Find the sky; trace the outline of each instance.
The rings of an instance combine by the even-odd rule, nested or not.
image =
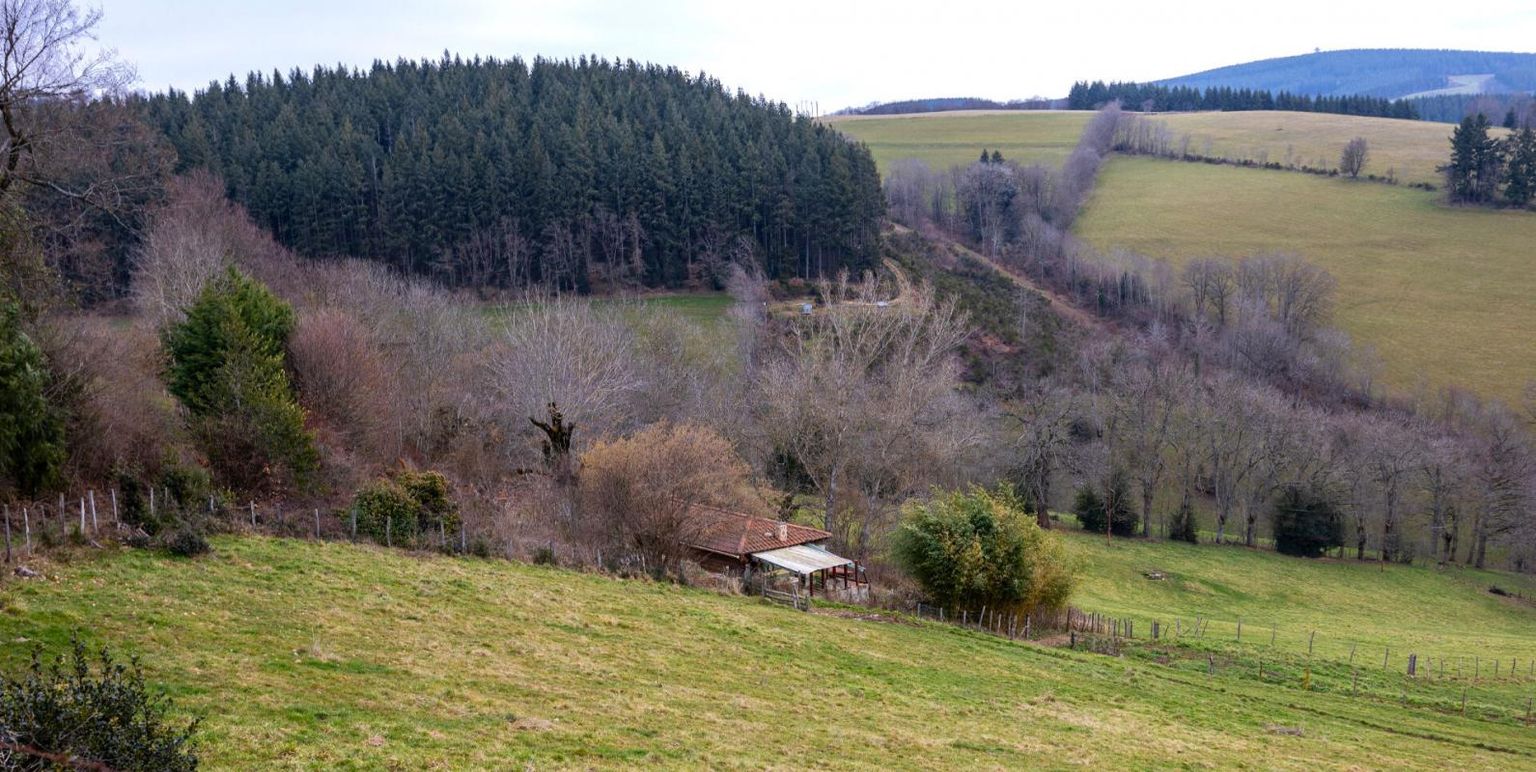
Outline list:
[[[104,11],[97,37],[137,67],[142,90],[196,89],[232,74],[340,64],[365,67],[376,59],[439,57],[444,50],[464,55],[572,57],[584,54],[661,63],[716,77],[728,87],[825,112],[880,101],[945,96],[975,96],[995,99],[1064,96],[1075,79],[1153,80],[1257,59],[1347,48],[1459,48],[1508,51],[1536,51],[1536,4],[1525,0],[1483,0],[1451,6],[1411,1],[1300,0],[1263,4],[1229,0],[1053,2],[894,2],[671,0],[640,2],[481,0],[405,2],[351,0],[232,2],[217,0],[90,0]]]

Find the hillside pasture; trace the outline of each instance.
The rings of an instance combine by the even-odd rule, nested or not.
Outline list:
[[[1116,657],[1048,647],[896,616],[870,620],[857,610],[832,608],[811,614],[712,592],[490,560],[407,555],[378,548],[260,537],[220,537],[211,556],[191,561],[128,549],[40,565],[47,579],[0,583],[0,658],[9,670],[21,665],[34,642],[58,651],[72,632],[143,658],[150,681],[165,686],[181,710],[205,716],[201,753],[209,768],[633,767],[1016,768],[1087,766],[1142,768],[1184,767],[1353,768],[1361,763],[1396,768],[1506,768],[1536,766],[1536,735],[1508,712],[1511,698],[1482,689],[1465,717],[1428,704],[1307,687],[1297,671],[1250,678],[1232,663],[1209,673],[1181,648],[1144,648]],[[1422,600],[1395,594],[1375,599],[1381,606]],[[1095,579],[1083,600],[1108,593]]]
[[[1344,145],[1357,136],[1369,142],[1369,156],[1362,175],[1392,176],[1404,184],[1425,183],[1439,187],[1443,180],[1435,168],[1447,162],[1450,148],[1449,139],[1455,126],[1433,122],[1327,114],[1274,111],[1210,112],[1148,115],[1147,119],[1166,123],[1175,138],[1190,135],[1189,152],[1202,156],[1326,169],[1337,168]],[[1509,133],[1505,129],[1495,129],[1496,136]]]
[[[1296,252],[1328,269],[1339,281],[1335,322],[1382,357],[1386,382],[1401,391],[1455,384],[1509,399],[1517,398],[1528,381],[1536,378],[1536,273],[1531,270],[1532,245],[1536,245],[1536,213],[1447,207],[1432,193],[1415,189],[1291,173],[1118,156],[1105,165],[1095,191],[1076,227],[1078,234],[1101,249],[1123,248],[1180,264],[1194,257],[1247,255],[1269,251]]]
[[[868,145],[879,168],[884,171],[897,161],[911,158],[921,160],[938,171],[975,162],[983,149],[1000,151],[1005,158],[1019,162],[1058,165],[1070,154],[1092,113],[1087,111],[952,111],[946,112],[883,116],[833,116],[822,119],[841,132]]]

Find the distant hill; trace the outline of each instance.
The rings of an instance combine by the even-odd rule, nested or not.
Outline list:
[[[1199,88],[1224,87],[1327,96],[1365,95],[1391,99],[1457,93],[1511,93],[1536,91],[1536,53],[1491,52],[1417,49],[1353,49],[1262,60],[1156,81],[1161,85]]]
[[[1029,99],[1002,102],[988,99],[972,97],[942,97],[936,98],[905,100],[872,104],[861,107],[852,107],[837,111],[837,115],[884,115],[973,110],[1016,110],[1062,108],[1064,100],[1055,100],[1037,97]]]

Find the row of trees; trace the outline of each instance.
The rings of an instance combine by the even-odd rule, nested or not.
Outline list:
[[[1523,208],[1536,198],[1536,128],[1527,126],[1501,139],[1493,137],[1490,132],[1490,123],[1485,115],[1480,113],[1463,119],[1452,134],[1450,160],[1441,169],[1445,175],[1448,196],[1453,202],[1479,204],[1503,203]]]
[[[877,172],[867,149],[777,103],[726,91],[717,80],[666,67],[583,57],[575,60],[462,59],[445,55],[440,61],[378,62],[365,71],[326,67],[216,82],[191,96],[174,90],[137,101],[140,112],[169,137],[179,156],[178,169],[205,168],[223,177],[230,193],[285,245],[306,256],[354,255],[380,260],[411,274],[432,274],[457,285],[508,287],[540,284],[583,291],[627,284],[674,287],[715,283],[736,250],[752,248],[771,277],[810,277],[866,267],[875,252],[882,205]]]
[[[1343,96],[1311,96],[1282,91],[1214,86],[1203,89],[1186,86],[1167,86],[1153,83],[1080,81],[1074,83],[1067,99],[1068,109],[1081,110],[1099,109],[1114,101],[1141,112],[1234,111],[1277,110],[1299,112],[1311,112],[1410,119],[1419,118],[1411,101],[1359,95]]]

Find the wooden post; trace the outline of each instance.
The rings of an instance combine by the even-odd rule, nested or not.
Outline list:
[[[460,528],[460,552],[467,555],[467,533],[466,526],[461,519]]]
[[[119,518],[116,491],[114,487],[110,492],[111,500],[113,521],[114,525],[118,524],[120,522]]]
[[[1407,671],[1407,675],[1410,677],[1416,677],[1417,654],[1410,654],[1408,658]]]
[[[314,537],[317,541],[320,537],[320,518],[318,508],[314,508]]]
[[[256,525],[256,514],[253,499],[248,502],[249,506],[249,518],[251,527],[254,529]]]
[[[392,517],[386,516],[386,547],[392,547]]]
[[[1384,671],[1387,668],[1390,655],[1390,647],[1386,647],[1384,655],[1383,666]]]
[[[1311,657],[1314,650],[1315,638],[1316,630],[1310,632],[1309,639],[1308,656]],[[1353,656],[1353,646],[1352,648],[1352,658]]]
[[[352,541],[356,542],[357,536],[357,507],[354,503],[350,510],[350,532]]]
[[[94,498],[94,489],[88,490],[88,499],[90,507],[91,523],[92,533],[99,533],[99,527],[97,514],[97,510]]]
[[[28,556],[32,556],[33,552],[30,530],[30,522],[28,509],[24,505],[23,510],[24,530],[25,546]]]
[[[82,496],[79,501],[79,532],[83,538],[86,534],[86,504],[85,497]]]
[[[1242,624],[1242,618],[1240,615],[1237,620],[1236,642],[1241,644]]]
[[[156,514],[156,507],[155,488],[151,485],[149,489],[149,514],[152,521]]]
[[[1350,657],[1349,662],[1352,667],[1355,659],[1356,649],[1356,644],[1351,643],[1351,648]]]

